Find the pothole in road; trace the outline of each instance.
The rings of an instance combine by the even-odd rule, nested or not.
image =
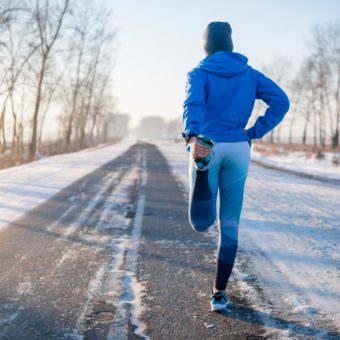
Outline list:
[[[98,301],[94,306],[92,314],[90,314],[87,318],[87,322],[88,324],[105,323],[111,322],[114,320],[116,308],[111,304],[107,303],[104,301]]]
[[[83,334],[85,340],[103,339],[107,336],[110,327],[116,316],[116,309],[113,304],[107,303],[104,301],[99,301],[94,304],[93,310],[91,314],[87,316],[86,323],[86,328],[87,328]]]
[[[112,322],[114,319],[114,314],[110,312],[100,312],[95,314],[95,322],[98,323],[103,323]]]
[[[95,314],[102,312],[109,312],[114,313],[115,311],[115,306],[114,308],[113,304],[109,304],[104,301],[99,301],[95,304],[94,309],[94,313],[97,313]]]

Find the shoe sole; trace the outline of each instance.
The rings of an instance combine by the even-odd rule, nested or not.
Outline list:
[[[230,304],[228,301],[225,305],[221,305],[217,306],[211,305],[211,311],[218,312],[222,312],[227,310]]]

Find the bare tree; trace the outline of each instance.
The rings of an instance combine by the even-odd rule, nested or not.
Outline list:
[[[89,138],[90,142],[93,142],[94,136],[94,131],[96,126],[98,122],[98,118],[105,110],[105,104],[110,103],[111,111],[114,107],[114,101],[112,95],[107,93],[107,89],[111,79],[113,65],[111,69],[112,70],[108,70],[106,75],[99,77],[99,86],[98,86],[94,101],[91,120],[91,125],[89,133]]]
[[[332,97],[334,102],[333,109],[333,116],[334,118],[331,122],[331,141],[333,147],[339,146],[340,120],[340,25],[339,20],[332,22],[326,29],[327,31],[327,37],[328,57],[330,65],[330,69],[332,70],[331,75],[333,79],[333,84],[334,88]]]
[[[293,140],[293,135],[294,127],[298,117],[298,109],[303,97],[304,86],[303,77],[302,78],[300,73],[290,82],[289,92],[291,93],[290,98],[291,106],[290,104],[291,109],[289,125],[289,129],[288,142],[290,144],[292,144]]]
[[[290,60],[286,57],[282,56],[276,56],[270,64],[271,65],[263,67],[263,72],[267,75],[281,86],[288,89],[290,80],[292,68],[292,64]],[[274,141],[274,136],[276,131],[277,140],[279,143],[280,138],[282,123],[274,129],[269,133],[269,140],[272,144]]]
[[[42,112],[40,124],[39,133],[38,145],[40,145],[42,141],[43,131],[43,127],[53,99],[56,93],[65,74],[69,67],[69,64],[66,62],[63,66],[62,64],[63,69],[61,70],[59,75],[54,80],[52,76],[52,82],[48,84],[46,84],[45,95],[42,101],[44,105]]]
[[[73,29],[73,33],[71,37],[72,44],[75,48],[73,58],[73,71],[70,76],[71,81],[68,82],[69,92],[65,103],[69,108],[65,122],[67,125],[65,129],[65,143],[69,147],[73,135],[79,141],[80,145],[84,146],[89,142],[93,141],[100,114],[105,116],[102,103],[104,99],[110,96],[111,87],[112,71],[114,64],[113,54],[115,33],[107,29],[111,13],[101,8],[95,8],[90,1],[85,1],[81,7],[77,8],[77,16],[74,21]],[[113,112],[111,107],[108,112]]]
[[[99,140],[107,139],[111,134],[109,129],[114,130],[111,120],[115,120],[115,100],[112,94],[112,71],[114,66],[115,32],[109,29],[110,13],[90,0],[84,0],[80,3],[67,0],[42,1],[38,0],[1,0],[0,5],[0,96],[0,150],[5,151],[11,143],[12,153],[16,152],[22,155],[28,151],[28,160],[34,160],[38,144],[43,143],[46,117],[54,118],[50,113],[55,114],[57,109],[61,109],[58,122],[67,143],[74,137],[85,146],[89,142],[93,143]]]
[[[77,15],[74,19],[73,33],[71,36],[71,43],[74,47],[74,54],[75,66],[73,69],[76,71],[71,76],[70,86],[71,88],[71,97],[69,101],[71,104],[71,110],[68,114],[66,134],[65,139],[66,139],[66,143],[69,147],[71,141],[73,126],[77,109],[79,93],[85,82],[89,76],[89,70],[84,70],[85,56],[87,52],[87,46],[89,38],[89,31],[91,30],[90,15],[89,2],[87,1],[83,7],[77,9]]]
[[[69,4],[69,0],[63,0],[61,4],[56,4],[53,7],[48,0],[41,6],[39,0],[36,0],[35,5],[35,9],[33,12],[35,23],[37,30],[39,42],[39,63],[40,63],[38,71],[37,84],[37,90],[34,108],[32,134],[31,142],[29,148],[29,160],[33,160],[36,152],[38,132],[38,121],[42,96],[43,86],[51,52],[60,34],[60,32]]]
[[[5,118],[6,111],[10,110],[12,115],[12,150],[15,150],[15,142],[18,138],[17,133],[18,126],[17,125],[18,122],[15,101],[16,88],[22,74],[25,70],[29,61],[37,50],[38,46],[32,42],[31,38],[28,33],[28,27],[30,24],[26,17],[23,15],[27,10],[24,4],[19,5],[19,1],[10,11],[11,16],[3,24],[2,31],[3,29],[2,42],[4,54],[2,60],[4,63],[4,74],[3,83],[5,86],[3,93],[4,97],[0,118],[0,130],[2,134],[2,153],[7,149],[7,141],[5,133]]]
[[[340,24],[336,21],[324,26],[317,25],[312,31],[310,66],[309,70],[311,74],[310,88],[313,94],[311,98],[313,110],[314,144],[324,147],[328,138],[330,139],[333,146],[339,145],[339,131],[340,109]]]

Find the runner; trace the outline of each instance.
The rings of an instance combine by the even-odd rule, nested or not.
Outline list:
[[[247,64],[248,60],[244,55],[233,51],[232,33],[231,26],[226,22],[210,22],[204,33],[204,48],[206,56],[199,64],[188,73],[183,116],[184,130],[182,134],[187,144],[187,149],[190,153],[189,160],[189,181],[190,185],[189,208],[189,221],[194,229],[201,232],[206,231],[217,221],[219,231],[219,242],[216,263],[216,273],[210,299],[211,311],[226,311],[229,301],[226,289],[236,256],[238,241],[238,229],[243,200],[244,187],[247,175],[250,158],[251,140],[261,138],[279,124],[289,109],[289,99],[277,84]],[[264,115],[258,118],[253,126],[247,130],[245,128],[253,110],[255,99],[262,99],[268,106]]]

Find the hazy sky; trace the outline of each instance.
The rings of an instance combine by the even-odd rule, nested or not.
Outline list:
[[[113,10],[113,25],[119,28],[117,63],[114,75],[114,92],[118,102],[118,107],[121,112],[131,114],[131,126],[135,126],[144,115],[161,115],[166,120],[181,117],[186,75],[189,70],[205,57],[202,47],[202,34],[207,24],[212,21],[227,21],[231,24],[233,31],[234,50],[247,56],[251,65],[257,68],[274,60],[276,56],[283,55],[290,58],[296,66],[307,52],[309,33],[313,25],[326,23],[332,20],[340,19],[340,0],[334,0],[202,0],[162,0],[114,0],[109,2]]]

